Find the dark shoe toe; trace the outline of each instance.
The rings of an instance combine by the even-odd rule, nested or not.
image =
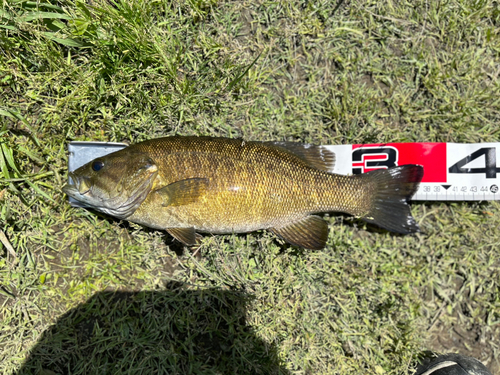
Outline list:
[[[458,354],[445,354],[419,365],[415,374],[416,375],[492,375],[484,365],[476,359]]]

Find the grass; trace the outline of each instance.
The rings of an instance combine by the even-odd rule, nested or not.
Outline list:
[[[0,19],[0,228],[5,237],[0,246],[0,373],[10,374],[33,373],[43,367],[45,374],[157,373],[406,374],[423,350],[453,351],[479,358],[500,375],[500,262],[499,247],[500,206],[497,202],[415,203],[412,209],[424,232],[415,236],[395,236],[343,216],[332,216],[328,245],[323,251],[307,251],[287,246],[268,233],[205,237],[197,257],[180,247],[166,234],[111,219],[95,212],[71,208],[61,190],[67,174],[67,141],[80,140],[135,142],[164,135],[214,135],[259,140],[292,140],[326,144],[422,141],[471,142],[498,142],[500,138],[500,11],[495,1],[351,1],[338,4],[330,1],[271,1],[240,2],[207,0],[109,1],[76,2],[71,0],[56,2],[3,1]]]

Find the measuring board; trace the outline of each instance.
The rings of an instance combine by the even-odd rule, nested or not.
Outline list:
[[[322,146],[336,153],[336,163],[334,168],[331,172],[345,175],[365,173],[377,169],[383,169],[406,164],[418,164],[424,166],[424,176],[418,190],[411,200],[430,201],[467,201],[500,200],[500,143],[485,143],[469,144],[447,143],[425,143],[400,143],[349,145],[332,145]],[[69,172],[96,158],[127,147],[124,143],[92,142],[71,142],[68,147],[69,155]],[[74,206],[82,206],[78,202],[70,198],[70,203]]]
[[[388,143],[386,144],[348,145],[338,146],[325,146],[336,154],[336,165],[332,172],[340,174],[356,174],[365,173],[373,170],[408,164],[418,164],[424,166],[424,175],[418,190],[411,200],[466,201],[500,200],[499,188],[500,184],[500,151],[500,143],[459,144],[455,143]]]

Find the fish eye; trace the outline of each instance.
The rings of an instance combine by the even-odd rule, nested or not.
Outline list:
[[[98,160],[97,160],[93,162],[91,166],[93,171],[97,172],[103,168],[104,167],[104,163],[102,161]]]

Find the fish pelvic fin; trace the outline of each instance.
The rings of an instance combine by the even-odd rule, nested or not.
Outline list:
[[[202,236],[196,233],[194,228],[190,227],[191,228],[169,228],[165,230],[173,237],[187,246],[193,246],[199,244],[201,241]]]
[[[403,234],[415,233],[420,231],[419,227],[411,214],[410,206],[407,204],[417,190],[424,173],[423,167],[419,165],[405,165],[382,170],[376,170],[356,177],[369,180],[373,187],[370,192],[371,197],[370,202],[371,202],[369,212],[362,217],[364,221],[375,224],[390,231]]]
[[[291,223],[278,228],[271,228],[270,230],[290,244],[308,249],[319,250],[325,247],[328,236],[328,225],[323,219],[317,216],[311,215]]]

